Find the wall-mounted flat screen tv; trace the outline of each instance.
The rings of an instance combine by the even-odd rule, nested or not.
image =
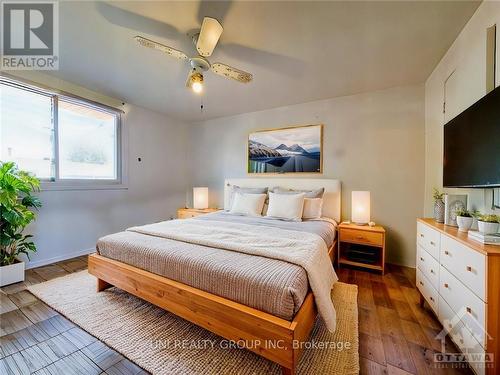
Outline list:
[[[500,87],[494,90],[463,112],[447,123],[444,127],[444,154],[443,187],[474,187],[483,188],[500,186]]]

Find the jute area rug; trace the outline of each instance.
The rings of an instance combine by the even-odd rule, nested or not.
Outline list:
[[[238,348],[238,343],[228,341],[212,333],[166,311],[116,288],[112,288],[100,293],[96,293],[96,279],[85,270],[29,287],[30,292],[73,322],[146,370],[154,374],[282,374],[279,366],[247,350]],[[319,317],[316,322],[297,370],[298,374],[359,374],[357,286],[338,282],[331,293],[337,313],[337,330],[333,334],[328,332]]]

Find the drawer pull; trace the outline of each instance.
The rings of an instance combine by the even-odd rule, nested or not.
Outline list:
[[[448,323],[448,328],[451,328],[449,329],[453,328],[453,325],[451,323]]]
[[[463,344],[464,344],[464,340],[463,339],[459,339],[460,343]]]
[[[450,255],[449,251],[445,250],[444,253],[446,255]]]
[[[424,234],[420,233],[420,237],[424,238]]]
[[[424,259],[423,256],[422,258],[421,256],[420,259],[423,263]]]
[[[361,240],[365,240],[365,237],[361,236],[356,236],[356,239]]]
[[[433,275],[435,273],[433,269],[430,270],[430,271]]]
[[[470,307],[466,307],[466,309],[467,313],[471,314],[472,313],[472,309]]]
[[[472,272],[472,267],[471,266],[467,266],[466,268],[468,272]]]
[[[419,281],[420,285],[424,286],[422,285],[424,285],[422,281]]]
[[[446,283],[444,283],[444,286],[445,288],[449,288],[449,285]]]
[[[429,297],[431,301],[435,302],[434,301],[434,298],[433,297]]]
[[[430,244],[434,246],[435,246],[435,243],[432,241],[430,241]]]

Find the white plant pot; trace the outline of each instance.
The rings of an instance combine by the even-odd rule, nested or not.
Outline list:
[[[498,232],[500,223],[494,223],[488,222],[478,221],[478,226],[479,232],[483,233],[484,234],[495,234]]]
[[[11,284],[23,281],[25,280],[25,263],[21,261],[17,261],[16,263],[9,265],[0,267],[0,287]]]
[[[458,230],[462,232],[468,232],[468,231],[471,227],[473,223],[473,219],[474,218],[470,217],[457,216],[456,218],[457,224],[459,229]]]

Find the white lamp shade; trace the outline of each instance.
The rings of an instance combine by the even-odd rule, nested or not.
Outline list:
[[[208,187],[194,187],[193,190],[193,207],[196,209],[204,209],[208,208]]]
[[[351,221],[357,224],[366,224],[370,222],[370,191],[352,191],[351,208]]]

